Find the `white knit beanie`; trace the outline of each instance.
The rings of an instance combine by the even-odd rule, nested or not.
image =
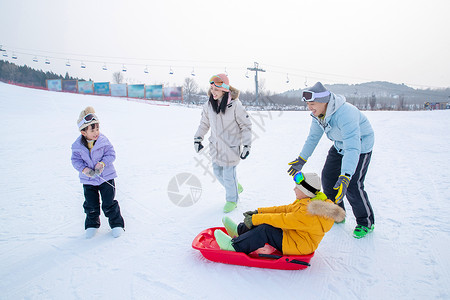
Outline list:
[[[320,191],[321,187],[321,180],[319,176],[315,173],[303,173],[306,183],[308,184],[319,191]],[[311,198],[315,197],[317,195],[310,191],[304,186],[300,184],[296,184],[297,188],[301,190],[304,194]]]
[[[89,126],[89,125],[99,123],[98,117],[95,115],[95,111],[93,107],[89,106],[82,111],[81,112],[78,119],[77,124],[79,128],[79,131]],[[83,122],[82,122],[85,116],[89,114],[93,114],[95,118],[88,122],[87,123]]]

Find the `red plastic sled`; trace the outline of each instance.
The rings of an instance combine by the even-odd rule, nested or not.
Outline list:
[[[253,267],[289,270],[295,270],[304,269],[311,265],[309,263],[314,254],[314,253],[307,255],[284,255],[282,254],[274,248],[267,244],[263,247],[247,255],[245,253],[221,250],[216,241],[214,235],[215,230],[220,229],[226,233],[226,229],[223,227],[216,227],[206,229],[199,233],[195,238],[192,243],[193,248],[200,251],[205,258],[212,261],[221,263],[239,265]]]

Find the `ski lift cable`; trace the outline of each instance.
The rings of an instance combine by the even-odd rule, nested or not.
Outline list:
[[[99,60],[94,60],[75,58],[70,58],[70,60],[77,62],[93,63],[100,64],[104,64],[106,63],[112,65],[123,65],[123,63],[119,62]],[[127,63],[127,65],[132,66],[139,66],[162,67],[166,67],[169,65],[165,64],[153,64],[131,63]],[[195,68],[200,69],[216,69],[216,70],[221,68],[223,67],[217,66],[213,66],[210,65],[206,66],[198,66]],[[59,60],[66,60],[67,58],[60,57],[54,56],[47,56],[48,59]],[[17,52],[18,54],[31,56],[35,56],[37,55],[33,53],[21,52]],[[177,68],[191,68],[192,66],[185,65],[179,64],[181,65],[176,65]],[[241,67],[234,67],[230,68],[226,68],[229,69],[236,70],[240,70],[243,68]]]
[[[36,56],[37,52],[59,54],[66,56],[91,57],[132,60],[142,60],[160,62],[196,62],[210,64],[207,66],[197,66],[197,69],[213,69],[210,61],[197,61],[193,60],[189,61],[176,59],[161,59],[139,58],[111,57],[101,56],[70,53],[65,53],[61,52],[20,48],[14,48],[9,51],[14,51],[13,53],[24,55]],[[267,72],[274,73],[286,73],[286,70],[293,70],[299,72],[303,72],[303,74],[299,74],[291,72],[292,76],[297,76],[304,77],[305,73],[311,78],[317,78],[321,80],[326,80],[330,76],[355,79],[367,81],[375,81],[375,80],[366,78],[358,77],[336,74],[332,74],[299,69],[282,66],[279,66],[267,64],[260,64],[272,68],[285,70],[284,72],[266,68]],[[74,58],[70,59],[74,61],[83,61],[89,63],[100,63],[105,60],[90,60]],[[409,86],[413,87],[413,86],[433,88],[442,88],[442,87],[419,84],[403,83]],[[8,57],[6,50],[2,44],[3,57]],[[134,66],[134,65],[141,66],[145,64],[139,63],[127,63],[127,65]],[[167,67],[167,65],[155,64],[151,67]],[[122,63],[108,61],[108,64],[120,65]],[[64,59],[60,57],[48,56],[49,59]],[[322,75],[319,77],[315,77],[309,76],[310,74],[315,74]],[[31,51],[34,53],[29,53],[21,51],[16,51],[22,49],[20,50]],[[181,65],[176,68],[184,68],[189,66]],[[239,64],[239,62],[226,62],[232,64]],[[333,79],[330,81],[334,82],[337,80]],[[233,69],[242,69],[242,67],[236,68]],[[327,77],[325,79],[323,75]],[[17,58],[17,56],[13,55]]]
[[[233,61],[235,62],[227,61],[216,61],[194,60],[183,60],[177,59],[143,58],[122,57],[110,56],[104,56],[85,54],[69,53],[53,51],[42,50],[34,49],[20,48],[14,47],[14,49],[23,50],[32,52],[37,53],[39,52],[44,53],[48,53],[57,54],[65,56],[91,57],[94,58],[102,58],[122,60],[129,60],[152,61],[156,61],[179,62],[185,62],[204,63],[208,64],[213,63],[232,64],[237,62]]]
[[[112,65],[123,65],[123,63],[121,62],[94,60],[84,59],[74,58],[69,59],[76,62],[94,63],[99,64],[104,64],[106,63]],[[131,63],[127,63],[127,65],[132,66],[140,66],[161,67],[166,67],[169,65],[165,64],[153,64]],[[210,66],[198,66],[195,68],[202,69],[216,69],[221,68],[223,67],[217,66],[213,66],[209,65]],[[66,58],[59,57],[55,56],[47,56],[47,58],[57,60],[66,60]],[[19,54],[31,56],[36,56],[35,54],[23,52],[16,52]],[[179,64],[181,65],[176,65],[177,68],[191,68],[192,66],[187,65],[183,65]],[[234,67],[230,69],[240,70],[243,69],[240,67]]]

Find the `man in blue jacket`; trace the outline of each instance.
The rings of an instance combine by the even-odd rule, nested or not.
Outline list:
[[[293,176],[301,170],[303,166],[314,151],[324,132],[334,144],[329,151],[322,172],[322,180],[323,190],[326,195],[344,208],[343,197],[346,196],[352,208],[357,224],[353,234],[354,238],[362,238],[374,230],[374,218],[373,211],[364,187],[365,178],[371,158],[374,141],[374,133],[370,123],[366,116],[359,111],[356,107],[347,102],[344,96],[331,93],[319,81],[312,87],[302,91],[302,100],[306,102],[313,118],[308,137],[297,159],[289,163],[290,167],[288,173]]]

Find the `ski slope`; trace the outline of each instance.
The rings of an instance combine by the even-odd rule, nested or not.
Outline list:
[[[351,237],[356,222],[346,201],[348,214],[346,223],[334,226],[324,238],[311,262],[311,267],[298,271],[269,270],[220,264],[205,260],[191,245],[193,239],[202,229],[221,225],[225,191],[213,177],[207,156],[195,154],[193,147],[193,137],[200,119],[201,108],[148,104],[109,97],[51,92],[23,88],[0,83],[0,126],[2,133],[0,148],[0,299],[305,299],[450,299],[450,132],[450,111],[386,112],[365,112],[372,124],[376,135],[375,147],[365,184],[375,213],[375,231],[365,239],[357,240]],[[286,204],[295,200],[292,179],[287,174],[288,162],[297,156],[308,133],[311,120],[308,112],[250,112],[254,122],[254,140],[251,155],[237,167],[239,180],[244,188],[238,208],[228,215],[235,220],[242,221],[242,212],[260,207]],[[117,194],[127,230],[118,240],[112,237],[106,220],[102,214],[100,232],[91,240],[84,239],[83,191],[76,172],[70,163],[71,145],[79,134],[76,124],[79,112],[89,104],[95,108],[101,123],[100,130],[110,139],[116,150]],[[197,202],[188,207],[176,206],[168,196],[169,182],[179,173],[190,173],[201,181],[201,195]],[[323,138],[304,170],[320,173],[331,142]],[[182,186],[179,193],[189,193],[189,188]]]

